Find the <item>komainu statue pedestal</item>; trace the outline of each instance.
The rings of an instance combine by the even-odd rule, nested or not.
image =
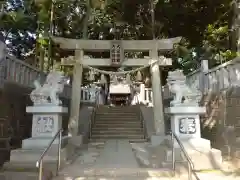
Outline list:
[[[68,112],[68,108],[60,106],[31,106],[26,108],[27,113],[31,113],[33,114],[32,123],[32,137],[27,139],[23,140],[22,144],[22,148],[25,149],[31,149],[42,148],[47,147],[49,143],[53,138],[58,131],[62,128],[62,116],[63,114]],[[57,145],[59,142],[59,138],[57,137],[55,141],[54,140],[53,145]],[[66,142],[67,137],[63,136],[62,141],[63,146]]]
[[[67,107],[57,106],[31,106],[26,108],[27,113],[33,113],[32,124],[32,133],[31,138],[25,139],[22,142],[22,148],[11,151],[10,161],[37,161],[43,151],[49,144],[55,135],[62,127],[62,117],[63,113],[67,113],[68,111]],[[52,146],[49,152],[44,159],[48,160],[57,160],[57,154],[59,141],[59,137],[57,137]],[[63,135],[61,142],[61,156],[62,160],[66,160],[66,156],[67,156],[65,148],[68,142],[68,137]]]
[[[186,83],[186,78],[183,74],[181,70],[176,70],[178,71],[169,72],[167,81],[170,91],[175,94],[174,98],[171,102],[169,107],[165,109],[165,113],[169,114],[171,117],[171,130],[178,138],[189,156],[193,162],[195,170],[204,169],[219,169],[222,164],[222,158],[221,151],[216,149],[211,148],[211,144],[210,140],[205,139],[201,138],[200,115],[206,113],[206,107],[199,106],[199,102],[202,96],[200,92],[197,87],[189,87]],[[180,147],[178,142],[175,139],[173,144],[170,140],[169,144],[173,147],[176,154],[176,161],[182,161],[187,159],[183,156],[183,151]],[[172,150],[167,150],[167,161],[172,161]]]
[[[222,164],[222,158],[221,151],[213,148],[211,148],[211,144],[210,140],[205,139],[201,137],[200,119],[199,115],[204,114],[206,110],[205,107],[183,106],[179,106],[173,107],[166,108],[165,112],[171,116],[171,129],[179,139],[183,146],[186,151],[190,157],[194,164],[194,168],[197,170],[208,169],[219,169]],[[181,161],[186,160],[180,147],[175,138],[173,145],[171,141],[168,143],[175,148],[174,149],[176,156],[175,156],[177,161]],[[172,150],[168,150],[166,160],[171,163],[172,160]]]
[[[165,113],[169,114],[171,117],[171,129],[175,134],[181,141],[182,142],[184,142],[185,147],[193,147],[197,149],[198,147],[201,148],[205,148],[210,149],[211,145],[210,146],[210,141],[205,139],[201,138],[200,119],[199,115],[205,113],[207,108],[203,107],[199,107],[189,106],[188,107],[184,106],[176,106],[174,107],[170,107],[165,109]],[[174,143],[174,147],[179,148],[179,144],[175,141]]]
[[[36,167],[36,163],[39,159],[44,150],[48,147],[50,142],[51,142],[58,131],[62,129],[62,115],[68,112],[68,108],[63,106],[59,96],[63,91],[67,80],[63,73],[59,72],[52,72],[48,74],[45,82],[41,85],[39,81],[36,80],[34,81],[35,89],[31,92],[30,97],[33,103],[33,106],[26,107],[26,112],[32,114],[32,130],[31,137],[22,141],[22,147],[11,151],[10,160],[9,164],[27,164],[31,167]],[[58,136],[47,153],[44,158],[45,163],[50,163],[56,164],[58,156],[58,145],[60,140]],[[62,136],[61,145],[61,162],[65,162],[67,158],[67,152],[68,136]]]

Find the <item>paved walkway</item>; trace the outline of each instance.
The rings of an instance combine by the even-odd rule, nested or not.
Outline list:
[[[132,150],[132,147],[130,143],[126,140],[110,140],[106,142],[104,149],[100,152],[100,156],[99,157],[96,161],[94,168],[138,168],[138,164],[135,158],[135,156]]]
[[[81,154],[73,163],[61,170],[59,176],[54,178],[54,180],[102,180],[100,179],[109,180],[180,180],[188,180],[188,176],[186,174],[179,177],[178,176],[174,177],[170,177],[170,171],[163,170],[149,169],[139,168],[139,166],[132,151],[132,146],[128,141],[124,140],[111,140],[104,143],[92,143],[88,144],[88,148],[84,151]],[[197,173],[199,179],[192,178],[195,180],[205,180],[209,179],[224,180],[240,180],[240,176],[239,175],[236,177],[233,175],[228,176],[221,173]]]

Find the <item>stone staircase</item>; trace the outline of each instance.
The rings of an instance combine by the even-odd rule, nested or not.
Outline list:
[[[11,155],[10,160],[9,162],[5,162],[3,166],[1,167],[0,168],[0,180],[16,180],[20,179],[27,180],[37,180],[38,178],[38,168],[36,167],[36,163],[44,150],[44,149],[35,150],[25,149],[16,149],[11,151]],[[50,180],[56,175],[57,161],[57,156],[56,158],[57,151],[54,146],[54,148],[50,149],[49,151],[44,158],[43,163],[43,174],[44,180]],[[62,149],[64,150],[61,150],[61,166],[64,167],[66,162],[66,159],[64,158],[66,153],[66,149]]]
[[[91,131],[91,140],[94,141],[113,139],[127,139],[134,142],[137,141],[137,142],[145,140],[145,136],[144,125],[140,115],[140,108],[137,106],[123,106],[113,107],[105,106],[101,106],[96,109],[95,119],[94,119]]]

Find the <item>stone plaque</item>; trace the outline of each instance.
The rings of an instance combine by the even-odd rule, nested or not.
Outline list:
[[[112,65],[119,66],[120,66],[122,61],[124,58],[124,52],[122,48],[121,41],[112,41],[110,53],[110,57],[112,62]]]
[[[195,134],[196,132],[196,125],[195,118],[180,118],[179,121],[179,133],[184,134]]]
[[[36,119],[35,130],[34,128],[35,133],[40,134],[51,134],[54,130],[54,117],[49,115],[50,116],[37,116]]]

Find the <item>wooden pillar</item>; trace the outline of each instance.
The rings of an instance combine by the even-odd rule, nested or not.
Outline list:
[[[150,67],[151,73],[152,82],[153,100],[153,108],[155,127],[155,131],[156,135],[160,135],[164,136],[165,134],[164,116],[163,105],[162,90],[162,86],[160,74],[159,65],[157,62]],[[158,59],[158,50],[156,45],[150,52],[150,55],[153,61],[159,60]]]
[[[84,53],[83,50],[76,50],[75,53],[75,58],[76,62],[74,66],[73,74],[72,91],[70,116],[69,129],[69,133],[73,136],[74,136],[78,135],[78,131],[79,117],[80,109],[81,93],[82,75],[83,71],[83,67],[81,63]]]

